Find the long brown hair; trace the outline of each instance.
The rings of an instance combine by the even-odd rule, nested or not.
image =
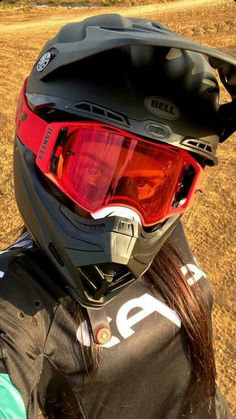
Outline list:
[[[185,264],[179,253],[170,240],[168,240],[161,249],[155,258],[151,266],[145,275],[145,279],[156,289],[160,292],[167,304],[178,313],[185,330],[187,355],[190,361],[191,367],[191,378],[186,400],[186,409],[193,410],[208,401],[210,405],[212,396],[215,394],[216,384],[216,374],[212,332],[211,315],[211,297],[207,288],[198,282],[191,286],[181,272],[181,267]]]

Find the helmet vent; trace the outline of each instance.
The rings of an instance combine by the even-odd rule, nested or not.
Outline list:
[[[208,144],[206,144],[196,139],[187,139],[182,141],[182,144],[190,146],[197,149],[197,150],[201,150],[206,152],[209,153],[213,153],[212,147]]]
[[[125,125],[129,125],[128,124],[125,117],[115,112],[109,110],[100,106],[96,105],[86,102],[81,102],[73,106],[75,108],[81,112],[83,112],[87,114],[91,114],[95,116],[101,116],[112,121],[115,121],[121,123]]]

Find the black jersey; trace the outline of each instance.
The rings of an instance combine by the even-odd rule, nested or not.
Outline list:
[[[37,247],[33,246],[31,238],[26,235],[14,246],[0,255],[0,346],[1,350],[0,363],[0,374],[6,384],[18,392],[13,398],[19,404],[17,397],[23,402],[25,412],[8,418],[20,418],[37,419],[38,403],[48,419],[84,418],[89,419],[180,419],[190,375],[190,366],[186,352],[184,332],[179,317],[147,283],[141,279],[137,280],[106,306],[106,310],[112,333],[112,340],[102,348],[98,369],[91,375],[85,375],[81,346],[89,347],[91,341],[86,320],[78,324],[68,308],[69,297],[57,278],[57,273]],[[206,276],[197,265],[188,245],[180,222],[171,237],[187,263],[181,269],[190,285],[194,285],[199,280],[211,300],[211,293]],[[230,418],[221,396],[217,395],[210,412],[204,407],[196,414],[191,414],[184,418],[205,419],[216,418],[221,419]],[[0,413],[5,410],[0,398]]]

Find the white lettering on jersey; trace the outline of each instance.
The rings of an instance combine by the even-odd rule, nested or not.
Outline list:
[[[180,319],[176,312],[171,309],[165,304],[158,300],[154,297],[146,293],[141,297],[130,300],[123,305],[118,311],[116,321],[117,327],[122,337],[126,339],[131,336],[134,332],[131,327],[138,323],[151,314],[157,312],[171,321],[180,327],[181,323]],[[135,308],[141,308],[140,312],[128,318],[128,313]]]
[[[189,285],[191,286],[203,277],[206,278],[206,274],[197,266],[194,264],[187,264],[182,267],[181,266],[181,271],[184,276],[188,276],[189,274],[193,274],[187,280]]]
[[[181,326],[181,322],[179,317],[176,312],[171,309],[165,304],[160,301],[147,293],[146,293],[140,297],[132,299],[123,304],[118,311],[116,318],[116,322],[117,328],[122,338],[126,339],[135,333],[132,327],[153,313],[156,312],[167,318],[179,327]],[[80,326],[77,331],[76,336],[79,342],[86,346],[90,346],[91,343],[88,326],[85,320]],[[120,343],[120,339],[116,336],[112,336],[110,342],[102,346],[106,348],[110,348]],[[140,308],[140,311],[132,316],[128,317],[128,315],[133,308]],[[108,317],[108,321],[111,322],[112,319]]]

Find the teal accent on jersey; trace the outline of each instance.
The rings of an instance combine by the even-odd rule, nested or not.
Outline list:
[[[27,419],[26,412],[23,400],[18,390],[12,383],[10,379],[9,375],[0,373],[0,419]]]

